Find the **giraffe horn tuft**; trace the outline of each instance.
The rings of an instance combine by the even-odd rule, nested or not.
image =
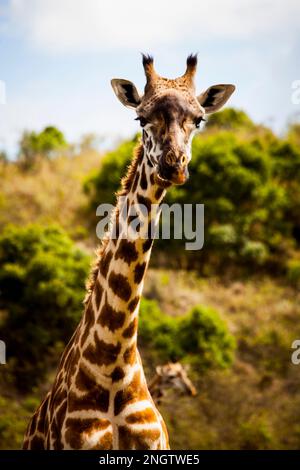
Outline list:
[[[144,68],[145,68],[151,65],[153,66],[153,62],[154,62],[153,56],[150,56],[152,55],[142,53],[142,57],[143,63]]]
[[[157,75],[154,68],[154,61],[153,56],[152,56],[148,54],[142,54],[142,60],[145,73],[147,82],[146,87],[149,86],[153,85],[157,77]]]
[[[183,76],[184,79],[191,85],[193,85],[193,79],[195,75],[197,67],[197,54],[191,54],[187,57],[187,61],[186,63],[187,65],[186,70]]]
[[[198,62],[197,55],[198,54],[190,54],[187,58],[187,70],[191,70],[195,71],[197,66],[197,60]]]

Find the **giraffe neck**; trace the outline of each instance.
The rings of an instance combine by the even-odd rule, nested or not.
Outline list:
[[[154,204],[155,208],[150,216],[139,210],[139,221],[145,225],[143,233],[146,233],[151,221],[158,224],[159,206],[166,190],[161,186],[162,182],[156,183],[154,167],[150,160],[151,155],[140,146],[126,177],[122,182],[122,190],[119,195],[110,230],[101,248],[95,268],[92,273],[90,288],[85,303],[85,312],[79,325],[65,350],[52,388],[32,419],[23,448],[84,449],[168,449],[168,438],[165,425],[150,396],[137,348],[137,326],[139,303],[143,285],[143,281],[152,246],[152,239],[140,237],[128,238],[121,237],[127,218],[123,220],[124,201],[129,210],[137,201],[146,206]]]
[[[139,305],[143,287],[144,278],[150,257],[155,229],[159,221],[159,205],[165,194],[165,188],[156,181],[153,161],[155,155],[149,146],[144,135],[144,144],[138,148],[134,159],[122,184],[122,189],[119,193],[116,207],[112,218],[110,230],[106,237],[93,274],[93,285],[86,305],[86,309],[82,323],[83,329],[81,337],[82,357],[87,367],[92,366],[96,367],[103,376],[108,377],[113,381],[122,380],[131,367],[139,361],[137,350],[137,334]],[[137,226],[137,231],[131,231]]]

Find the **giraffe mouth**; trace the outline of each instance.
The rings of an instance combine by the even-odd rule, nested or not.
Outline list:
[[[170,186],[172,184],[169,180],[164,178],[157,172],[155,176],[155,181],[158,185],[166,188]]]
[[[176,185],[182,185],[188,180],[189,176],[187,165],[178,168],[172,169],[169,176],[162,174],[164,172],[158,171],[156,177],[158,184],[163,185],[169,185],[169,186],[173,184]]]
[[[176,184],[177,185],[181,185],[185,183],[188,179],[189,175],[187,168],[188,167],[183,167],[185,168],[182,168],[177,172],[176,173],[172,179],[172,183]]]

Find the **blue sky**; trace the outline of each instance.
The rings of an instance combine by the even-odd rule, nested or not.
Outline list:
[[[92,132],[109,137],[109,141],[132,135],[138,128],[133,112],[123,107],[114,96],[110,84],[110,79],[115,77],[131,79],[142,91],[144,82],[140,51],[154,54],[157,71],[163,76],[174,77],[184,73],[186,56],[191,52],[198,52],[197,86],[199,93],[214,83],[235,83],[237,89],[229,104],[245,109],[253,119],[271,126],[278,132],[284,131],[287,121],[300,119],[300,105],[292,104],[292,82],[300,79],[300,4],[299,0],[183,0],[141,2],[136,0],[105,2],[98,0],[0,0],[0,79],[6,84],[6,105],[0,104],[0,148],[6,148],[12,156],[21,133],[25,129],[39,130],[48,124],[58,125],[70,141],[78,141],[82,134]]]

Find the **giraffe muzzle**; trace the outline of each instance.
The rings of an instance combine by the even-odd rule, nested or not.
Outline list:
[[[172,183],[177,185],[181,185],[185,183],[189,177],[188,166],[188,159],[185,154],[181,154],[180,157],[176,156],[171,150],[162,156],[158,169],[160,175],[163,179],[167,180]]]

